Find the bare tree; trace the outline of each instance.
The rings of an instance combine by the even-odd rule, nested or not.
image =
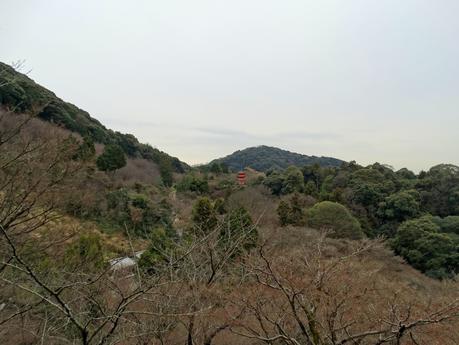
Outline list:
[[[345,255],[337,256],[328,252],[324,234],[316,242],[300,250],[294,250],[286,256],[261,247],[256,257],[247,266],[253,280],[252,290],[237,303],[240,309],[246,312],[240,323],[231,327],[233,333],[252,340],[256,343],[300,345],[389,344],[430,344],[437,339],[439,333],[445,333],[450,322],[454,320],[456,327],[459,314],[459,300],[445,300],[423,303],[401,288],[396,289],[384,285],[384,281],[378,279],[377,271],[364,270],[358,263],[376,243],[369,241],[347,244],[350,248]]]

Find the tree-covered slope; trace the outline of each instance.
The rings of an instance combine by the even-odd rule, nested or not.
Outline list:
[[[177,172],[182,172],[189,167],[176,158],[146,144],[139,143],[136,137],[130,134],[125,134],[108,129],[97,120],[91,117],[90,114],[74,105],[59,98],[51,91],[36,83],[26,75],[19,72],[7,64],[0,62],[0,105],[18,113],[32,113],[44,120],[58,125],[83,136],[90,137],[94,142],[119,145],[128,156],[143,158],[154,162],[165,168],[170,167]]]
[[[250,167],[256,170],[265,172],[270,169],[284,169],[290,166],[302,166],[318,164],[325,167],[336,167],[341,165],[343,161],[335,158],[327,157],[308,156],[273,147],[266,146],[262,146],[252,147],[237,151],[225,157],[214,160],[211,164],[215,162],[224,163],[232,170],[238,170],[246,167]]]

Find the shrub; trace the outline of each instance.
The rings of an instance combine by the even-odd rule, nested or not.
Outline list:
[[[175,242],[172,236],[168,232],[165,228],[160,228],[155,229],[151,234],[150,240],[150,244],[148,248],[141,256],[138,263],[140,268],[146,272],[152,274],[158,271],[164,264],[168,264],[171,258],[173,258],[177,251],[177,247]]]
[[[312,181],[308,181],[305,186],[304,190],[305,194],[315,197],[319,196],[318,195],[318,189],[316,183]]]
[[[332,230],[332,237],[340,238],[361,239],[364,235],[359,222],[344,206],[338,203],[327,201],[322,201],[306,211],[307,223],[310,227],[318,229],[327,229]]]
[[[214,209],[212,203],[208,197],[204,197],[199,199],[198,199],[193,208],[192,213],[192,219],[194,223],[196,230],[197,230],[206,234],[213,230],[217,224],[217,220]]]
[[[104,254],[101,239],[99,236],[93,234],[80,236],[78,240],[69,247],[66,252],[64,258],[64,264],[72,269],[76,269],[76,268],[88,270],[93,270],[101,268],[105,265]]]
[[[218,214],[222,215],[226,213],[225,200],[222,198],[218,198],[214,203],[214,209]]]
[[[88,136],[83,137],[83,141],[79,146],[76,153],[75,154],[72,158],[76,160],[82,160],[84,161],[92,159],[95,155],[95,148],[93,140]]]
[[[183,192],[188,191],[195,192],[201,194],[207,193],[209,191],[209,187],[207,179],[203,178],[200,177],[194,174],[186,174],[182,179],[177,185],[176,187],[178,192]]]
[[[172,228],[171,215],[171,207],[165,200],[154,204],[147,195],[129,192],[125,189],[120,189],[107,194],[107,214],[106,218],[115,223],[116,226],[123,228],[126,226],[137,235],[143,237],[149,237],[151,232],[154,228],[159,226],[167,228]]]
[[[159,165],[160,175],[164,186],[170,187],[173,183],[173,167],[171,159],[168,158],[170,157],[164,157],[160,160]]]

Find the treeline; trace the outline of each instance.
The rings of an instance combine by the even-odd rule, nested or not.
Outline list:
[[[329,202],[321,205],[323,211],[335,216],[335,221],[341,220],[348,216],[340,208],[348,209],[358,222],[359,226],[354,226],[357,234],[360,227],[368,237],[386,236],[396,253],[402,256],[412,265],[430,276],[439,278],[452,277],[459,271],[459,167],[452,165],[439,165],[417,175],[407,169],[395,170],[378,163],[365,167],[352,163],[345,163],[338,168],[315,165],[301,168],[290,167],[282,171],[269,170],[263,183],[275,194],[280,196],[297,193],[297,195],[281,202],[278,210],[282,224],[311,224],[311,210],[302,211],[318,202]],[[332,224],[322,221],[321,225],[333,228]]]

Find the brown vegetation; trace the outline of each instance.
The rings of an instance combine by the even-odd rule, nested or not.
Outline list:
[[[363,344],[458,344],[459,291],[457,282],[436,281],[422,275],[394,257],[379,241],[363,239],[356,241],[331,239],[314,230],[303,227],[278,227],[275,201],[263,186],[240,188],[226,200],[229,210],[247,209],[256,222],[236,231],[232,227],[233,218],[220,215],[206,230],[193,228],[189,222],[191,215],[190,198],[171,194],[169,198],[179,209],[182,223],[189,226],[175,242],[168,238],[161,242],[164,229],[150,242],[149,255],[141,258],[151,265],[140,265],[114,272],[107,263],[103,248],[111,245],[108,236],[99,236],[96,229],[81,230],[85,223],[71,225],[71,221],[62,217],[71,200],[74,206],[91,204],[100,211],[103,192],[113,182],[107,174],[93,171],[91,164],[73,159],[80,141],[69,138],[67,132],[43,130],[34,118],[3,116],[0,139],[0,297],[0,336],[6,344],[170,344],[205,345],[254,344],[325,345]],[[127,204],[133,227],[144,211],[152,211],[144,205],[162,199],[153,187],[146,188],[134,186],[145,194],[135,196],[135,204]],[[113,245],[111,251],[137,249],[126,221],[124,247]],[[142,162],[131,161],[138,171],[143,169]],[[131,172],[126,175],[125,183],[132,176],[141,176]],[[251,236],[259,229],[260,237]],[[249,238],[251,246],[244,245]]]

